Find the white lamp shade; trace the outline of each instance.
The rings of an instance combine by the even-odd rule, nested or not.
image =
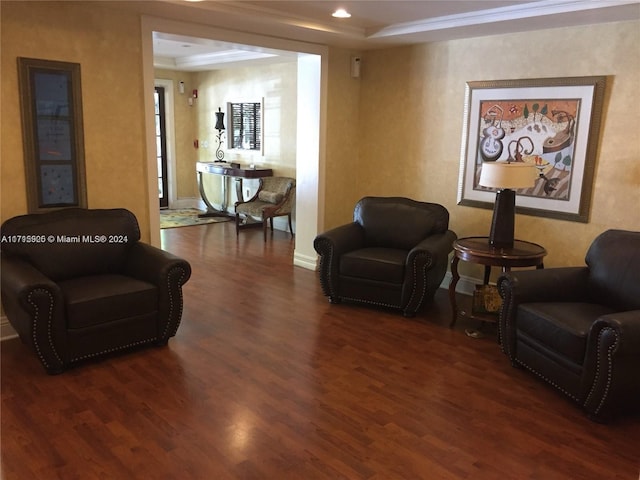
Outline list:
[[[537,175],[537,171],[534,165],[529,163],[515,162],[510,163],[504,162],[483,162],[479,182],[480,186],[499,189],[510,189],[529,188],[534,186]]]

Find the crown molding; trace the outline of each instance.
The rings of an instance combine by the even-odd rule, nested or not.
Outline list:
[[[640,2],[636,0],[618,0],[614,2],[610,0],[543,0],[524,4],[502,7],[467,13],[439,17],[397,24],[366,32],[369,39],[401,36],[427,32],[486,24],[495,23],[568,13],[572,13],[628,5],[638,5],[640,10]]]

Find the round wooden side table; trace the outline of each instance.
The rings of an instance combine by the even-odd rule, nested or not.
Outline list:
[[[547,252],[543,247],[535,243],[518,240],[514,240],[514,245],[510,248],[501,248],[490,246],[488,237],[464,237],[453,242],[454,254],[451,263],[452,278],[449,287],[449,296],[452,309],[452,319],[449,327],[454,327],[458,314],[456,298],[456,286],[460,278],[458,271],[458,264],[461,260],[484,265],[484,284],[488,285],[492,266],[501,267],[504,273],[514,267],[535,267],[539,269],[544,268],[543,259]]]

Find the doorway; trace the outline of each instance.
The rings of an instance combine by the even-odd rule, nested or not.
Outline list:
[[[240,44],[258,45],[262,47],[298,53],[298,79],[297,134],[296,174],[298,187],[296,191],[296,235],[293,264],[305,268],[314,270],[317,266],[317,255],[313,248],[313,240],[317,234],[323,218],[323,182],[325,127],[326,104],[328,57],[328,47],[319,45],[220,29],[216,27],[142,16],[143,76],[146,85],[153,84],[154,74],[153,51],[153,32],[165,32],[170,34],[212,39]],[[147,117],[147,144],[149,153],[153,151],[155,140],[151,134],[153,130],[153,113],[152,97],[149,92],[145,97]],[[160,245],[159,215],[151,213],[150,218],[150,239],[152,244]],[[155,204],[155,193],[157,186],[148,192],[151,205]],[[149,184],[158,182],[154,175],[148,177]],[[154,158],[148,155],[149,166],[156,163]]]

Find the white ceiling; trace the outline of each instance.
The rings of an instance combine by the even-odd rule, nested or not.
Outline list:
[[[275,0],[251,1],[224,1],[164,0],[164,2],[130,2],[141,12],[259,34],[359,50],[365,50],[395,45],[449,40],[534,30],[640,19],[640,0],[534,0],[520,1],[498,0],[448,0],[378,1],[370,0],[348,1],[319,0],[279,1]],[[290,53],[203,39],[165,34],[157,34],[154,39],[154,53],[158,67],[188,71],[217,69],[260,62],[286,61],[292,58]],[[336,19],[330,15],[337,7],[343,7],[353,15],[348,19]]]

